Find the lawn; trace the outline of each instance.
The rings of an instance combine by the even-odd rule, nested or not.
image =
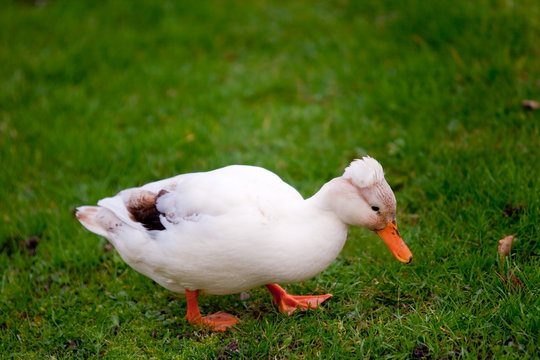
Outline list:
[[[536,1],[267,1],[202,1],[194,2],[24,0],[3,2],[0,22],[0,358],[184,358],[329,359],[333,358],[444,359],[523,359],[540,357],[540,295],[539,197],[540,112],[522,107],[523,99],[540,100],[540,3]],[[164,289],[125,264],[107,241],[85,230],[72,215],[76,206],[94,203],[123,189],[184,172],[203,171],[235,163],[258,165],[274,171],[308,198],[330,179],[340,175],[351,160],[368,154],[380,160],[397,198],[399,229],[415,257],[409,266],[396,261],[376,235],[364,229],[352,228],[345,249],[335,262],[316,278],[297,284],[282,284],[292,293],[331,293],[335,295],[319,310],[285,316],[276,310],[266,289],[254,289],[247,295],[205,296],[200,301],[203,312],[227,311],[241,318],[241,324],[231,332],[215,333],[190,326],[185,320],[186,299]],[[516,236],[510,255],[501,261],[497,253],[498,240],[511,233]]]

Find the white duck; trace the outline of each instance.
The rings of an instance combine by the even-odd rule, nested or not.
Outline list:
[[[210,326],[217,330],[223,330],[238,323],[238,319],[232,315],[220,312],[207,316],[200,316],[197,299],[200,293],[221,295],[241,292],[265,284],[282,312],[290,314],[298,308],[314,308],[332,295],[306,296],[289,295],[277,283],[292,283],[311,278],[326,269],[337,257],[346,241],[348,225],[362,226],[378,233],[398,260],[408,264],[413,257],[396,229],[396,202],[393,192],[385,179],[381,165],[373,158],[365,157],[351,163],[342,176],[329,181],[311,198],[305,199],[293,188],[273,173],[260,167],[235,165],[207,172],[185,174],[122,191],[116,196],[100,200],[97,206],[82,206],[77,209],[77,218],[89,230],[108,239],[129,265],[171,291],[187,294],[187,318],[189,323]]]

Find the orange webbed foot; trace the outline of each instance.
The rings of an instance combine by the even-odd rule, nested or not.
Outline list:
[[[287,294],[285,290],[276,284],[268,284],[267,287],[272,294],[274,298],[273,302],[278,306],[280,311],[285,314],[290,315],[300,308],[305,310],[317,308],[321,304],[333,295],[329,294],[306,296],[298,296]]]
[[[226,313],[222,312],[218,312],[212,315],[202,316],[196,318],[188,318],[186,317],[190,324],[206,327],[210,327],[213,331],[225,331],[229,328],[236,325],[239,321],[239,319],[233,315]]]
[[[199,290],[194,291],[185,290],[187,302],[187,313],[185,317],[190,324],[209,327],[215,331],[225,331],[229,328],[237,324],[240,320],[236,317],[230,314],[222,312],[218,312],[214,314],[205,316],[201,316],[198,305],[197,299],[199,295]]]

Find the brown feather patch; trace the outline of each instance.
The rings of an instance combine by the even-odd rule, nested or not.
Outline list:
[[[156,201],[159,196],[163,195],[162,191],[158,194],[145,190],[139,190],[132,193],[126,205],[126,207],[130,214],[130,216],[133,220],[142,224],[147,230],[163,230],[165,229],[160,220],[160,213],[156,207]]]

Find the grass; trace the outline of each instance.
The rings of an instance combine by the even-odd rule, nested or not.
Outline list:
[[[539,357],[540,300],[539,232],[539,113],[521,108],[522,99],[540,99],[540,4],[536,1],[439,1],[369,2],[341,1],[243,2],[51,1],[8,1],[0,14],[0,222],[0,358],[217,358],[320,359],[337,358],[522,359]],[[129,268],[104,240],[84,230],[71,214],[76,205],[91,204],[124,188],[185,172],[202,171],[234,163],[261,165],[275,172],[308,197],[326,181],[341,174],[348,161],[368,153],[382,163],[397,197],[399,227],[416,259],[407,267],[394,260],[374,233],[352,228],[345,250],[330,268],[312,280],[286,286],[291,293],[331,292],[335,296],[319,310],[286,317],[275,310],[265,289],[253,289],[248,300],[240,301],[238,295],[201,298],[204,313],[222,310],[236,314],[243,321],[236,330],[219,335],[191,327],[184,321],[185,301]],[[496,241],[508,234],[517,235],[511,255],[499,264]]]

